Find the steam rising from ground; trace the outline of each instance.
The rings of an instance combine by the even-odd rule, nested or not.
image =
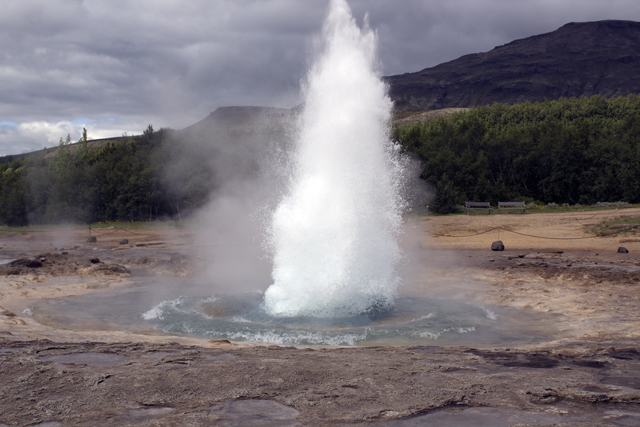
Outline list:
[[[198,157],[211,159],[211,169],[214,174],[214,183],[207,206],[197,212],[195,223],[198,229],[196,236],[196,254],[203,262],[202,274],[207,284],[207,291],[211,291],[211,285],[216,294],[240,293],[258,291],[263,293],[269,283],[271,266],[262,244],[267,220],[277,201],[277,190],[282,187],[284,168],[291,143],[295,111],[263,108],[258,108],[252,113],[250,107],[230,107],[217,110],[202,129],[193,129],[186,139],[196,146],[188,151],[189,155],[176,165],[176,170],[186,170]],[[170,181],[180,182],[179,177],[169,176]]]
[[[362,30],[357,26],[345,0],[332,0],[328,17],[323,28],[324,52],[309,72],[304,112],[301,116],[299,142],[295,153],[292,177],[287,192],[274,212],[269,233],[269,241],[273,254],[273,285],[265,292],[265,308],[273,316],[343,317],[356,315],[374,309],[385,309],[392,305],[400,281],[395,268],[402,254],[396,241],[401,225],[402,201],[400,195],[402,168],[388,134],[392,104],[386,93],[386,88],[376,71],[376,35],[366,24]]]

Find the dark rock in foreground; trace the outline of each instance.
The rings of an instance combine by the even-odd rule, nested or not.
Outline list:
[[[491,250],[494,251],[504,251],[505,248],[503,242],[501,241],[494,241],[491,246]]]
[[[43,266],[42,262],[38,260],[33,259],[19,259],[14,261],[13,261],[8,264],[9,267],[20,267],[35,268],[39,268]]]
[[[130,275],[130,271],[122,265],[113,263],[107,264],[103,262],[98,258],[89,258],[79,255],[70,255],[66,253],[59,254],[55,253],[47,253],[34,257],[37,259],[19,259],[5,265],[0,265],[0,276],[30,275],[34,273],[34,269],[37,268],[37,274],[47,276],[79,275],[90,276],[117,276],[122,275],[126,276]]]

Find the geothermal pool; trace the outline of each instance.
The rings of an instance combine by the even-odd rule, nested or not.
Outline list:
[[[232,295],[218,294],[212,283],[223,280],[211,274],[209,284],[173,279],[139,279],[126,289],[96,297],[74,297],[40,302],[29,309],[40,322],[66,328],[107,328],[178,334],[205,338],[293,345],[470,344],[477,346],[541,340],[545,336],[529,325],[540,324],[529,315],[505,308],[485,307],[454,299],[436,299],[425,288],[422,293],[398,295],[403,279],[398,269],[406,255],[398,245],[403,227],[403,214],[410,205],[407,195],[409,162],[390,138],[389,129],[393,106],[381,77],[377,55],[377,35],[366,22],[359,28],[345,0],[332,0],[321,36],[321,50],[309,70],[303,88],[304,106],[296,124],[296,143],[285,162],[287,178],[265,225],[264,247],[272,262],[271,283],[256,284],[259,292],[249,293],[237,291]]]
[[[434,298],[424,295],[400,295],[392,309],[384,312],[370,312],[355,316],[326,318],[272,316],[264,309],[264,293],[257,292],[229,295],[207,295],[202,293],[203,285],[186,279],[164,278],[138,278],[134,283],[120,289],[103,293],[40,301],[29,307],[32,317],[41,323],[64,329],[123,330],[139,333],[163,333],[210,339],[223,339],[284,345],[458,345],[489,346],[534,343],[548,339],[553,333],[535,314],[511,308],[478,305],[456,299]]]
[[[409,162],[390,138],[389,127],[393,106],[383,82],[377,56],[377,35],[366,22],[359,28],[345,0],[332,0],[318,44],[321,48],[307,74],[302,92],[304,105],[295,125],[296,142],[283,161],[286,177],[273,196],[278,199],[265,212],[262,246],[272,265],[270,279],[256,285],[257,292],[218,293],[221,288],[233,287],[212,273],[200,283],[187,280],[139,278],[127,288],[98,296],[80,296],[41,302],[29,308],[38,321],[64,328],[119,329],[142,332],[177,334],[205,338],[293,345],[472,344],[476,346],[535,341],[542,336],[527,325],[538,324],[522,313],[502,308],[484,307],[453,299],[436,299],[426,291],[416,294],[397,294],[403,282],[399,269],[406,256],[399,243],[403,228],[403,216],[410,204],[407,195]]]

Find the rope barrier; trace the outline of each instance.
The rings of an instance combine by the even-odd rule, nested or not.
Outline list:
[[[488,230],[473,234],[454,236],[443,234],[439,234],[431,232],[427,230],[425,230],[427,233],[433,235],[431,236],[440,237],[451,237],[455,238],[470,237],[488,233],[495,230],[502,229],[502,227],[495,227]]]
[[[619,234],[620,231],[599,235],[580,237],[568,237],[564,238],[560,237],[554,237],[540,236],[532,235],[515,231],[502,227],[495,227],[488,230],[473,234],[455,236],[443,234],[439,234],[431,232],[426,230],[427,233],[435,237],[449,237],[454,238],[471,237],[488,233],[495,230],[501,230],[524,236],[529,237],[542,239],[559,240],[579,240],[595,238],[600,237],[605,237],[611,235]]]

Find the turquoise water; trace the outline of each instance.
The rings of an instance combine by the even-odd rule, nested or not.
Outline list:
[[[372,311],[357,316],[329,318],[270,316],[264,308],[264,296],[259,291],[233,295],[206,295],[201,292],[202,287],[184,280],[164,279],[164,284],[153,278],[145,278],[132,285],[100,295],[86,295],[38,302],[30,307],[35,319],[69,329],[128,330],[134,332],[153,330],[163,333],[214,339],[270,343],[284,345],[461,345],[490,346],[513,343],[535,342],[547,338],[529,326],[536,323],[530,314],[500,307],[484,307],[457,300],[422,297],[398,297],[392,310]]]

